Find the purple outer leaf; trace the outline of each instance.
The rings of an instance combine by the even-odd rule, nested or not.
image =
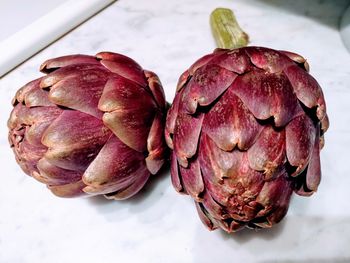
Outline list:
[[[147,144],[147,138],[150,130],[157,106],[149,93],[139,85],[120,77],[115,77],[109,79],[105,87],[99,103],[99,109],[105,112],[103,116],[103,121],[106,126],[113,131],[114,134],[126,144],[130,147],[141,152],[146,150]]]
[[[285,129],[286,135],[286,153],[289,163],[297,168],[294,173],[290,174],[293,176],[296,176],[302,172],[305,168],[309,162],[311,152],[314,145],[316,134],[316,129],[312,121],[308,116],[304,115],[300,115],[288,124]]]
[[[98,65],[99,63],[97,59],[93,56],[83,55],[77,54],[79,55],[69,55],[56,58],[52,59],[50,59],[41,64],[40,69],[41,72],[48,73],[55,69],[65,67],[69,65],[80,64],[93,64]]]
[[[194,74],[183,93],[181,102],[184,104],[184,109],[186,109],[187,113],[191,114],[196,113],[197,105],[206,106],[210,104],[220,96],[233,82],[237,75],[225,69],[215,65],[206,65],[198,69]]]
[[[147,169],[144,160],[143,154],[130,148],[115,136],[111,136],[99,152],[99,153],[86,170],[83,177],[83,181],[88,186],[84,188],[84,191],[88,193],[94,193],[97,191],[104,194],[121,190],[129,186],[135,179],[137,174],[144,174]]]
[[[111,135],[111,133],[103,124],[101,120],[81,112],[68,110],[63,112],[59,117],[55,119],[52,123],[46,130],[42,137],[42,143],[49,149],[45,154],[45,158],[51,163],[65,169],[74,170],[83,172],[87,168],[90,163],[96,156]]]
[[[285,69],[284,71],[294,89],[294,91],[299,100],[307,107],[310,108],[317,107],[317,116],[320,121],[325,117],[326,113],[326,107],[322,91],[319,85],[315,79],[304,70],[299,67],[295,65],[291,65],[291,66]]]
[[[92,195],[105,194],[106,197],[119,200],[128,198],[139,192],[151,175],[157,173],[165,161],[167,154],[164,136],[165,116],[167,106],[161,84],[156,74],[143,69],[133,60],[123,55],[109,52],[101,52],[95,56],[77,55],[64,56],[48,60],[41,65],[41,72],[48,74],[30,82],[18,90],[12,102],[14,108],[8,121],[10,145],[13,149],[17,161],[25,173],[46,184],[53,193],[61,197],[74,197],[88,193]]]
[[[201,200],[200,194],[204,191],[204,184],[202,178],[199,161],[197,157],[190,163],[189,167],[185,168],[181,166],[179,167],[180,169],[180,173],[182,177],[183,185],[187,193],[191,195],[195,200]]]
[[[91,115],[97,118],[101,119],[103,114],[97,107],[98,103],[104,87],[107,81],[107,74],[103,71],[87,70],[79,74],[71,75],[59,81],[51,87],[49,94],[49,99],[55,104],[80,111]]]
[[[173,105],[169,108],[165,129],[166,142],[172,150],[171,172],[173,185],[178,192],[187,193],[194,199],[200,219],[211,230],[220,228],[229,233],[245,228],[268,228],[279,222],[287,213],[291,196],[293,191],[300,195],[311,195],[316,191],[321,179],[320,158],[320,151],[324,143],[324,133],[328,130],[329,123],[322,91],[315,79],[308,74],[309,67],[303,56],[287,51],[279,51],[261,47],[247,47],[233,50],[217,49],[212,53],[201,58],[182,74],[179,80]]]
[[[208,113],[205,115],[203,123],[203,131],[211,137],[220,148],[227,151],[231,151],[237,145],[239,149],[244,150],[248,149],[254,142],[261,131],[261,127],[254,117],[238,97],[233,93],[232,89],[228,89]]]
[[[266,126],[261,133],[258,139],[251,148],[247,151],[249,163],[250,167],[258,171],[263,171],[265,175],[265,179],[270,179],[276,177],[286,162],[285,143],[285,134],[284,130],[278,132],[274,130],[272,126]]]
[[[198,116],[192,116],[186,113],[182,112],[178,116],[174,132],[177,136],[174,139],[174,150],[176,151],[178,160],[180,165],[184,167],[188,167],[188,159],[195,155],[200,134],[203,119],[204,115],[202,113]]]
[[[184,187],[183,189],[182,183],[180,179],[179,172],[179,168],[176,155],[175,156],[175,152],[172,152],[171,159],[171,180],[174,187],[176,191],[180,192],[178,193],[185,192]]]
[[[153,121],[147,140],[147,150],[149,154],[145,160],[146,161],[146,165],[151,174],[156,174],[162,166],[164,162],[163,156],[165,155],[167,150],[165,146],[165,141],[163,136],[164,124],[164,118],[161,113],[157,113]]]

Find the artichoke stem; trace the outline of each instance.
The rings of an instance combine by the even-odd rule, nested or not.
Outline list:
[[[218,48],[233,49],[242,47],[247,46],[249,41],[249,37],[241,28],[238,23],[232,10],[225,8],[217,8],[210,14],[210,23],[213,35],[215,39]]]

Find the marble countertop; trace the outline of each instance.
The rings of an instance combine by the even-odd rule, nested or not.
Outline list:
[[[168,0],[120,0],[115,3],[40,52],[5,76],[0,81],[0,163],[2,168],[0,190],[0,262],[196,262],[350,262],[350,203],[349,198],[350,176],[349,160],[350,138],[350,55],[341,41],[338,29],[339,17],[350,1],[345,0],[276,1],[268,0]],[[105,200],[101,197],[66,200],[53,196],[45,187],[23,173],[17,165],[13,154],[8,145],[6,122],[11,109],[10,101],[19,87],[40,75],[37,67],[48,58],[74,53],[94,54],[99,51],[106,50],[123,53],[135,59],[145,68],[157,72],[163,83],[168,101],[172,101],[177,80],[180,74],[199,57],[212,51],[215,46],[208,26],[208,15],[217,6],[229,7],[234,10],[242,27],[251,36],[251,45],[259,45],[294,51],[305,56],[311,65],[311,73],[319,82],[325,94],[331,126],[326,135],[326,144],[321,154],[323,177],[319,190],[312,198],[294,197],[288,214],[282,222],[270,230],[253,231],[246,230],[230,235],[219,231],[209,232],[200,222],[193,203],[189,197],[177,194],[171,185],[168,171],[158,175],[147,183],[146,188],[134,198],[121,202]]]

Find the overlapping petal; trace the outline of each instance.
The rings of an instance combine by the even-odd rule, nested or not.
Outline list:
[[[100,151],[103,146],[111,135],[110,130],[104,126],[102,121],[89,115],[78,111],[66,110],[57,118],[56,118],[46,130],[42,137],[42,142],[48,149],[45,155],[46,159],[53,164],[65,169],[75,170],[83,172]]]
[[[220,148],[227,151],[232,151],[237,144],[239,149],[244,150],[248,149],[254,142],[262,129],[253,115],[239,98],[239,97],[235,95],[232,88],[223,94],[208,113],[205,115],[203,123],[203,131],[211,137]]]
[[[46,185],[55,194],[62,197],[73,197],[82,195],[87,193],[91,195],[104,194],[108,198],[119,200],[131,197],[144,186],[151,174],[156,174],[163,164],[167,153],[164,135],[166,104],[162,87],[157,75],[150,71],[143,70],[135,61],[123,55],[109,52],[101,52],[95,56],[79,55],[69,55],[48,60],[41,65],[40,70],[47,75],[28,83],[19,90],[12,102],[14,107],[8,122],[10,144],[14,151],[17,161],[25,172]]]
[[[102,118],[103,113],[98,108],[98,102],[107,81],[108,75],[105,71],[96,71],[92,69],[84,71],[79,74],[72,74],[68,77],[66,77],[53,85],[50,89],[49,95],[50,101],[58,105],[77,110],[91,115],[97,118]]]
[[[320,160],[320,150],[323,145],[324,132],[328,129],[329,123],[322,91],[315,79],[308,74],[309,67],[305,59],[297,54],[286,51],[280,51],[259,47],[247,47],[234,50],[219,49],[195,62],[180,78],[174,102],[168,113],[165,134],[168,145],[173,150],[171,164],[172,183],[177,191],[189,194],[194,199],[200,219],[210,230],[220,228],[228,232],[233,232],[245,227],[256,228],[267,228],[279,222],[287,213],[290,200],[293,191],[301,195],[310,195],[316,191],[321,179]]]
[[[221,95],[233,82],[237,75],[234,73],[218,66],[214,64],[210,64],[201,67],[197,70],[187,84],[186,88],[183,92],[181,103],[183,103],[184,109],[190,114],[194,114],[196,111],[198,105],[205,106],[209,105]]]
[[[140,173],[146,170],[146,167],[143,154],[132,149],[115,136],[111,136],[101,149],[96,157],[90,164],[84,173],[83,180],[87,186],[83,191],[90,193],[101,193],[105,194],[117,191],[130,185]]]

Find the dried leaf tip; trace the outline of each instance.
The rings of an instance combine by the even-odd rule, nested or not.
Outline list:
[[[247,46],[249,40],[249,36],[241,28],[238,23],[232,10],[225,8],[217,8],[210,14],[210,23],[213,35],[215,39],[218,48],[233,49],[242,47]]]

